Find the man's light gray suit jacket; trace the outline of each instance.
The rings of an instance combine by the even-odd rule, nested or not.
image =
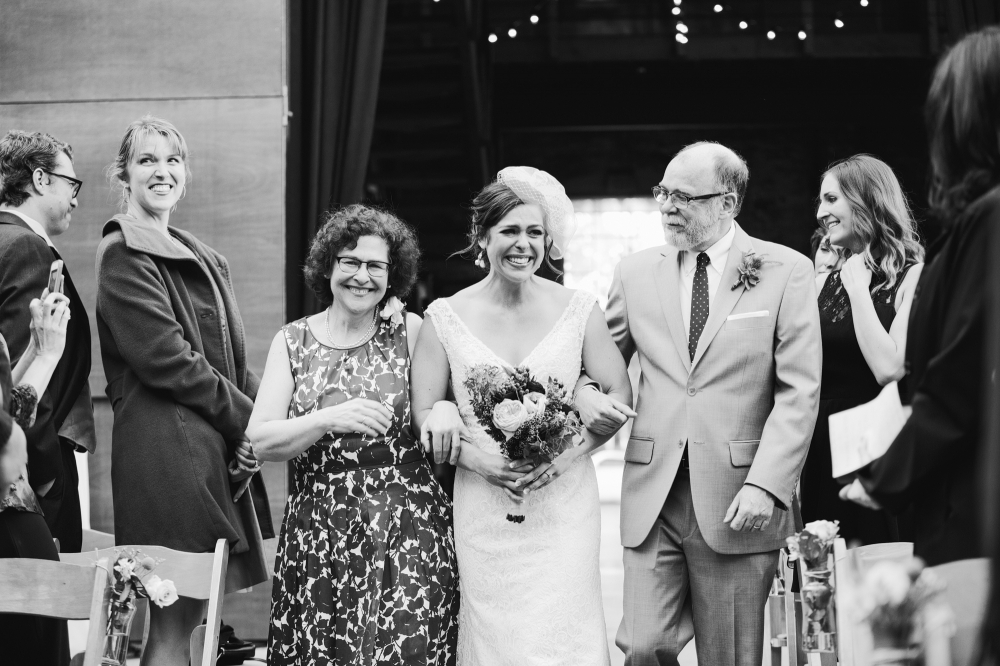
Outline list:
[[[739,225],[693,363],[689,357],[679,289],[679,251],[668,245],[643,251],[623,259],[616,269],[607,310],[608,325],[626,363],[637,350],[641,368],[636,417],[626,451],[621,506],[621,541],[625,547],[639,547],[651,530],[675,478],[684,447],[688,445],[692,496],[699,527],[711,549],[728,555],[778,550],[795,527],[789,510],[817,418],[821,375],[821,337],[813,268],[809,259],[787,247],[751,238]],[[767,490],[779,500],[769,526],[762,532],[734,532],[722,519],[735,496],[745,482]],[[736,285],[744,255],[752,251],[765,260],[758,284],[750,289]]]

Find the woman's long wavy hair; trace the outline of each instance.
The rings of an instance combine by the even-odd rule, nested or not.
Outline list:
[[[952,47],[941,59],[936,69],[925,106],[925,117],[929,140],[931,171],[929,200],[933,210],[943,223],[950,221],[969,204],[1000,182],[1000,27],[992,26],[968,35]]]
[[[854,231],[865,247],[862,254],[869,268],[878,273],[881,281],[873,280],[872,294],[880,289],[893,287],[907,263],[923,262],[924,249],[919,240],[909,203],[892,169],[885,163],[871,155],[859,154],[833,164],[823,175],[835,177],[841,191],[851,207]]]

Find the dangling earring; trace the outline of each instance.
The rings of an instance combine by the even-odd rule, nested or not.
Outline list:
[[[485,252],[481,250],[474,262],[476,266],[482,269],[486,269],[486,264],[484,258]]]

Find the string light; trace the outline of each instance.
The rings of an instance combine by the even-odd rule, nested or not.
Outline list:
[[[495,43],[499,40],[498,39],[497,35],[494,33],[490,33],[488,36],[488,41],[491,43]]]
[[[529,19],[532,24],[537,24],[539,21],[539,16],[532,14]]]
[[[682,0],[674,0],[674,4],[675,6],[679,6],[682,4]]]
[[[688,33],[688,29],[686,25],[682,22],[678,22],[676,26],[676,30],[681,33],[686,34]]]
[[[508,34],[510,38],[515,38],[517,35],[517,31],[515,28],[511,28],[508,30]]]
[[[680,7],[674,7],[672,10],[672,14],[676,16],[681,14],[681,10]]]
[[[683,44],[687,44],[689,40],[688,39],[684,34],[679,33],[675,35],[675,38],[677,42]]]
[[[776,36],[776,33],[772,30],[767,32],[767,36],[768,40],[774,40]]]
[[[843,28],[845,24],[842,20],[838,18],[839,19],[835,19],[834,23],[837,28]]]
[[[800,40],[804,40],[807,38],[807,34],[804,30],[800,30],[798,33],[798,37]]]
[[[713,9],[715,13],[721,13],[723,10],[723,6],[719,4],[715,4]]]
[[[747,29],[748,25],[746,21],[740,21],[739,23],[739,27],[742,31],[743,30]]]
[[[868,7],[869,3],[869,1],[867,0],[860,0],[860,5],[863,7]]]

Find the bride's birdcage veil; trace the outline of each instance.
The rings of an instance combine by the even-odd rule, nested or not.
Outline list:
[[[502,169],[497,175],[497,180],[511,189],[524,203],[537,205],[542,209],[545,228],[552,241],[549,256],[554,259],[562,259],[568,242],[575,231],[575,216],[572,203],[566,194],[563,185],[547,172],[532,167],[522,166],[513,166]]]

